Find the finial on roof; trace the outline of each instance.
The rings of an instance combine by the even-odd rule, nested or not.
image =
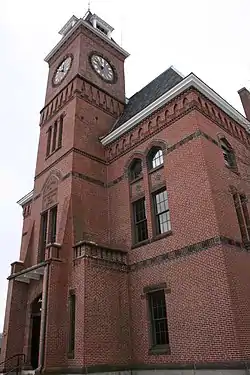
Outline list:
[[[91,1],[92,0],[88,0],[88,11],[90,11]]]

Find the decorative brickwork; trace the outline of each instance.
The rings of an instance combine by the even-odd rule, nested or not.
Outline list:
[[[38,363],[41,373],[76,373],[120,371],[125,375],[130,371],[183,370],[234,368],[245,368],[250,362],[250,334],[249,313],[250,261],[248,236],[243,233],[249,230],[250,160],[250,135],[242,125],[246,123],[227,107],[209,99],[193,85],[176,90],[185,80],[171,68],[163,76],[169,80],[162,83],[159,76],[143,100],[153,97],[156,102],[159,88],[166,101],[158,101],[157,110],[141,112],[156,104],[125,100],[124,63],[125,55],[114,42],[101,34],[101,30],[91,30],[90,16],[74,26],[49,56],[49,74],[44,108],[41,110],[39,143],[33,191],[20,200],[24,215],[20,260],[12,264],[6,307],[2,352],[2,361],[19,352],[26,354],[26,370]],[[167,318],[168,336],[163,348],[153,348],[149,320],[150,313],[147,295],[153,290],[162,290],[161,295]],[[87,57],[94,51],[105,56],[115,67],[118,79],[110,84],[100,79],[90,65]],[[52,79],[63,57],[69,54],[73,56],[71,66],[60,85],[52,85]],[[49,154],[51,141],[49,134],[56,120],[64,118],[57,144]],[[235,154],[238,171],[228,168],[226,151],[220,141],[225,138]],[[116,140],[103,145],[109,134],[117,134]],[[45,261],[40,263],[41,249],[45,250]],[[157,314],[154,314],[155,333],[157,330]],[[33,311],[34,301],[41,304]],[[236,206],[240,198],[241,212]],[[135,103],[138,113],[133,112]],[[233,196],[240,193],[238,200]]]

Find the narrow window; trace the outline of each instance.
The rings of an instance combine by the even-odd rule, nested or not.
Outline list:
[[[164,290],[157,290],[149,293],[149,303],[151,323],[151,333],[152,347],[167,345],[169,344],[168,324],[167,320],[166,303]]]
[[[233,196],[236,212],[237,217],[241,233],[242,239],[244,241],[246,241],[248,239],[246,226],[244,220],[241,204],[241,200],[238,193],[234,193]]]
[[[163,157],[163,153],[162,149],[158,148],[153,148],[149,153],[148,160],[149,168],[152,169],[153,169],[161,165],[163,165],[164,161]]]
[[[75,310],[76,305],[76,301],[75,294],[71,294],[69,298],[69,307],[70,321],[70,325],[69,330],[70,328],[69,337],[69,352],[70,354],[74,354],[75,342],[75,314],[76,308]]]
[[[63,127],[63,116],[60,117],[59,127],[58,142],[58,147],[59,149],[62,145],[62,141]]]
[[[134,223],[134,242],[137,243],[147,239],[148,237],[147,222],[145,206],[145,198],[143,198],[133,203]]]
[[[142,163],[140,159],[135,159],[131,165],[130,170],[130,180],[132,181],[140,177],[142,173]]]
[[[47,141],[46,156],[48,156],[50,154],[51,144],[52,131],[52,127],[51,126],[48,130],[47,135]]]
[[[228,167],[232,168],[236,167],[236,164],[235,155],[231,146],[228,141],[224,138],[222,139],[221,140],[221,146],[224,158],[225,163]]]
[[[56,147],[57,133],[57,122],[56,120],[54,124],[53,139],[52,144],[52,148],[51,152],[52,152],[54,151]]]
[[[245,221],[246,230],[248,237],[248,241],[250,238],[250,221],[248,209],[247,204],[247,199],[245,195],[241,194],[240,196],[240,200],[243,213]]]
[[[167,232],[171,230],[170,215],[169,211],[168,200],[167,192],[168,191],[165,190],[158,192],[153,195],[153,202],[154,206],[155,218],[156,234],[161,234]]]
[[[55,207],[50,210],[50,243],[55,243],[56,241],[56,233],[57,215],[57,207]]]
[[[43,261],[45,258],[45,252],[47,241],[47,234],[48,216],[48,212],[46,212],[41,215],[41,221],[40,238],[40,261]]]

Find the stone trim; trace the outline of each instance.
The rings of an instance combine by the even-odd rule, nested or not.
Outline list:
[[[104,245],[100,245],[90,241],[82,241],[75,245],[73,247],[75,253],[73,258],[74,265],[77,265],[83,259],[85,259],[94,266],[103,267],[125,272],[133,272],[147,267],[151,267],[158,264],[161,264],[194,254],[220,245],[228,245],[236,247],[242,251],[248,251],[246,247],[241,243],[232,239],[222,236],[218,236],[178,249],[128,265],[127,261],[127,252],[124,250],[111,248]],[[140,246],[147,245],[150,241],[146,240],[145,243]],[[169,288],[165,289],[168,293]]]
[[[229,245],[237,247],[242,250],[248,251],[243,247],[243,244],[239,242],[232,239],[225,237],[219,236],[215,237],[190,245],[186,246],[182,248],[172,251],[150,258],[134,263],[133,263],[128,266],[130,272],[134,271],[159,264],[162,264],[180,258],[209,249],[219,245]]]
[[[73,152],[74,152],[87,157],[90,159],[105,165],[107,165],[107,162],[105,160],[98,157],[82,150],[75,148],[73,148]]]
[[[71,172],[72,177],[79,178],[83,180],[85,180],[94,184],[98,185],[102,187],[105,187],[105,183],[102,181],[98,180],[94,178],[81,173],[76,172],[72,171],[74,172]]]
[[[109,268],[120,271],[127,271],[127,252],[124,250],[111,248],[104,245],[100,245],[92,241],[87,241],[85,240],[80,242],[73,246],[74,253],[73,258],[74,265],[76,265],[82,260],[80,259],[85,259],[94,266]]]
[[[79,367],[63,367],[45,368],[44,375],[49,374],[85,374],[90,373],[90,374],[103,372],[108,373],[119,371],[148,370],[169,370],[173,369],[178,370],[207,370],[211,369],[218,370],[226,369],[230,370],[237,369],[243,369],[248,370],[250,366],[250,361],[237,360],[239,361],[215,362],[174,362],[157,364],[157,363],[146,364],[144,363],[133,363],[126,365],[111,365],[107,364]]]
[[[35,176],[35,180],[41,176],[56,165],[58,163],[65,157],[69,155],[71,152],[75,152],[83,155],[91,159],[103,164],[107,164],[105,161],[95,156],[82,151],[73,147],[72,147],[62,155],[56,160],[40,172]]]
[[[149,285],[144,287],[143,289],[143,293],[145,294],[158,290],[167,289],[167,283],[165,282],[161,282],[163,283]]]

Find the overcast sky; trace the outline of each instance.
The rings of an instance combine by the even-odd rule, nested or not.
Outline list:
[[[126,84],[126,95],[129,97],[170,66],[174,65],[179,71],[186,75],[193,72],[222,96],[242,113],[242,107],[236,91],[244,86],[250,89],[250,51],[249,47],[250,33],[250,0],[106,0],[91,0],[91,9],[116,29],[113,34],[115,40],[123,46],[131,55],[127,60],[125,68]],[[1,56],[0,81],[1,85],[0,96],[0,122],[1,126],[0,147],[1,195],[0,201],[1,223],[0,228],[1,248],[0,277],[0,332],[3,324],[7,286],[6,279],[10,271],[10,263],[19,259],[20,240],[22,225],[22,212],[16,201],[27,193],[32,190],[39,132],[39,111],[43,107],[48,68],[43,59],[60,39],[58,31],[74,13],[78,17],[82,17],[87,9],[88,0],[45,0],[41,1],[27,0],[0,0],[0,51]]]

